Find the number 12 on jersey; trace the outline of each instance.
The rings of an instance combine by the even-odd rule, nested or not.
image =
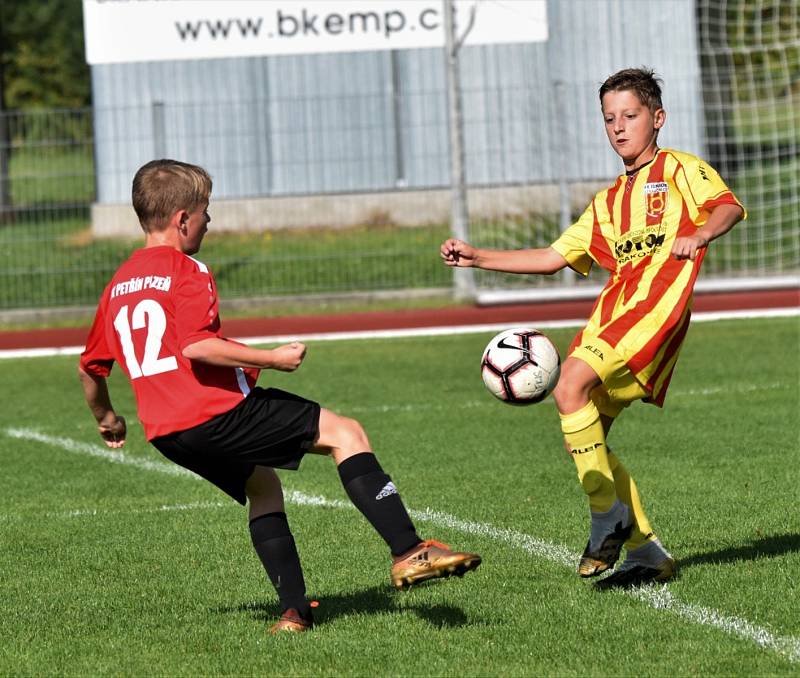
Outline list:
[[[178,369],[177,361],[174,355],[159,358],[162,346],[162,339],[166,330],[166,315],[162,307],[156,300],[146,299],[138,303],[132,311],[130,323],[128,317],[128,305],[122,306],[114,319],[114,325],[120,340],[128,371],[132,380],[143,376],[147,377]],[[137,359],[132,338],[131,329],[137,330],[147,327],[144,355],[140,364]]]

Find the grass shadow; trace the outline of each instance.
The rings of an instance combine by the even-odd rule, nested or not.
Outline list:
[[[319,626],[343,616],[359,614],[412,613],[437,628],[457,628],[468,624],[468,619],[463,610],[458,607],[451,605],[421,603],[415,604],[400,598],[411,594],[394,591],[386,586],[377,586],[359,591],[349,593],[326,595],[319,600],[320,604],[314,611],[315,624]],[[275,603],[245,603],[238,605],[212,608],[212,612],[219,614],[236,614],[249,613],[257,620],[266,623],[273,623],[280,614],[280,607]],[[426,584],[426,586],[435,586],[436,582]]]
[[[800,534],[790,533],[791,534],[775,535],[754,540],[749,544],[696,554],[679,560],[679,566],[683,568],[704,564],[718,564],[734,562],[744,560],[755,560],[761,558],[775,557],[789,553],[800,551]]]

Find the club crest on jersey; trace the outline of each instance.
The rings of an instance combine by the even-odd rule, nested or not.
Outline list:
[[[644,191],[647,215],[653,217],[660,217],[665,213],[667,205],[668,191],[668,186],[666,182],[655,182],[645,184]]]

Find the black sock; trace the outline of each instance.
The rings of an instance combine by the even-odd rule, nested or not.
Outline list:
[[[375,456],[368,451],[348,458],[337,467],[344,488],[352,502],[363,514],[389,546],[393,555],[397,556],[409,550],[421,541],[397,491],[389,476],[385,474]]]
[[[282,512],[273,512],[252,519],[249,524],[252,541],[255,549],[270,579],[278,594],[282,611],[292,608],[296,608],[302,617],[310,619],[310,607],[305,595],[305,584],[298,554],[294,540],[289,528],[286,514]]]

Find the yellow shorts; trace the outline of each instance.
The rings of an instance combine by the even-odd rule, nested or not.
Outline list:
[[[570,356],[586,362],[600,377],[602,384],[591,391],[591,397],[600,413],[613,418],[617,417],[625,407],[629,406],[631,402],[648,397],[650,394],[639,381],[637,381],[625,362],[607,342],[584,331],[580,345],[571,352]]]

